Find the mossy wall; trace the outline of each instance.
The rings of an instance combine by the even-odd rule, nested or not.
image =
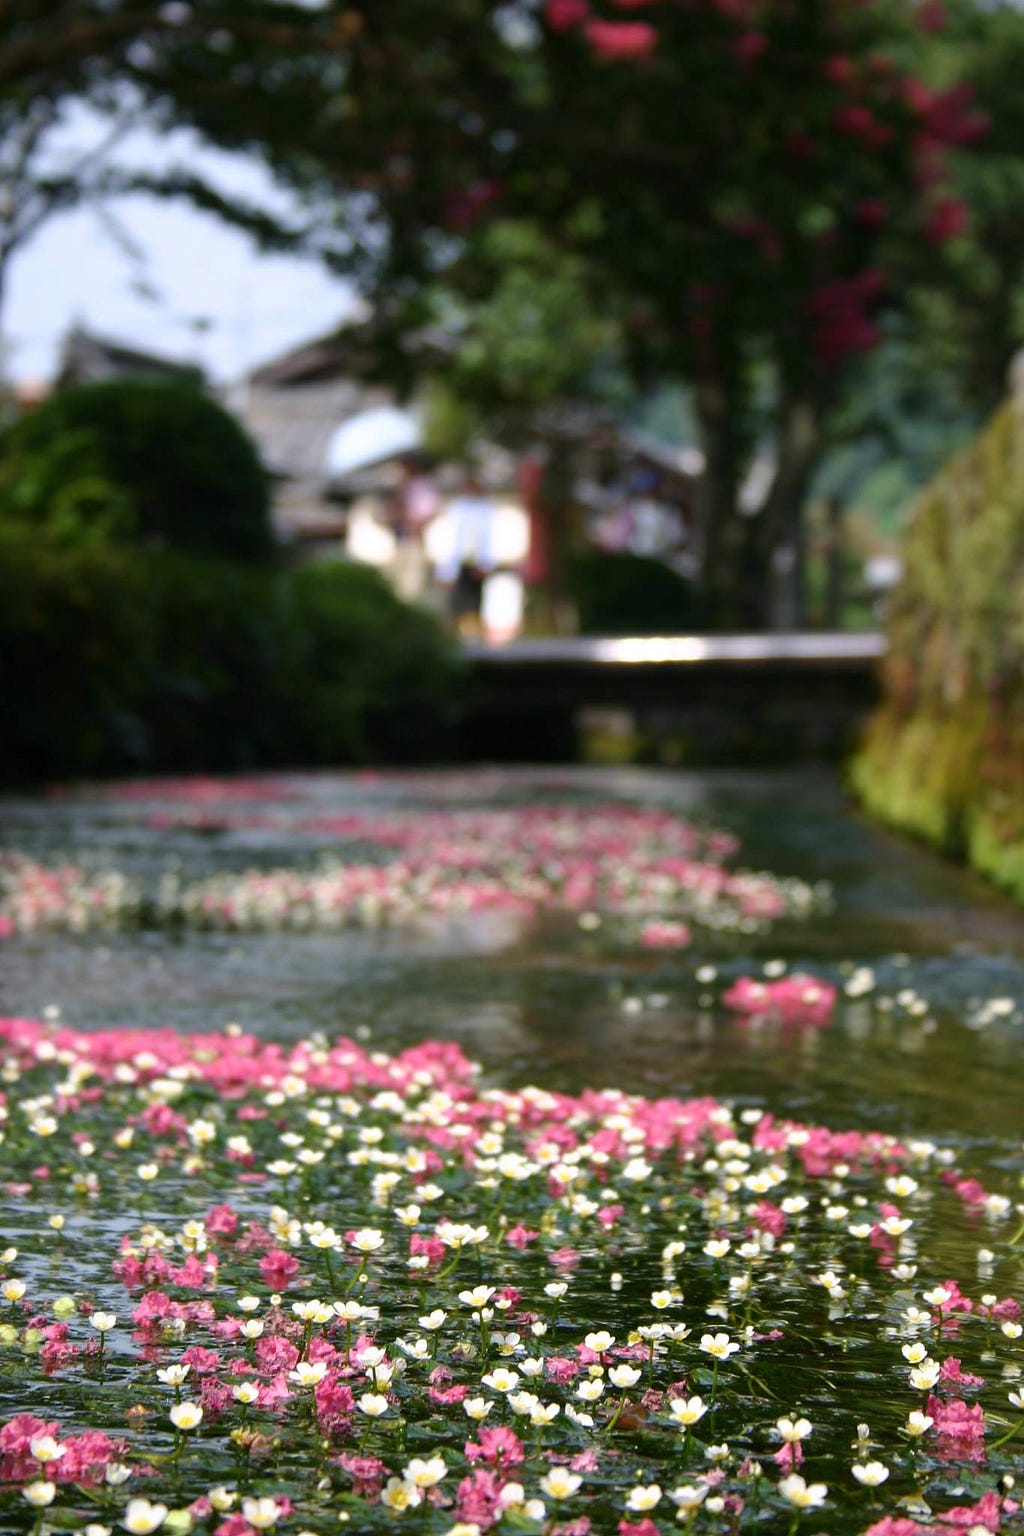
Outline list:
[[[883,673],[883,702],[871,720],[850,766],[851,784],[871,813],[951,854],[961,856],[1024,901],[1024,402],[1005,404],[972,446],[937,477],[915,504],[904,542],[905,577],[894,595],[888,627],[890,647]]]

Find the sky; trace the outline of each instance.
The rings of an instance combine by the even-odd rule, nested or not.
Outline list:
[[[229,382],[291,346],[338,325],[352,305],[347,286],[313,261],[260,254],[248,237],[181,203],[137,197],[113,201],[108,209],[141,257],[128,256],[103,212],[86,207],[53,216],[13,259],[0,324],[4,374],[18,382],[46,379],[54,373],[61,337],[76,321],[103,336],[172,357],[200,362],[216,382]],[[275,192],[262,168],[245,158],[203,148],[185,131],[159,137],[141,128],[123,145],[118,161],[156,169],[183,162],[210,175],[223,190],[255,198],[275,199]],[[76,108],[53,152],[56,158],[77,153],[94,139],[98,126],[88,113]]]

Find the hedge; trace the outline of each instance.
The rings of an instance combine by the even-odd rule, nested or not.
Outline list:
[[[55,546],[8,531],[0,539],[0,684],[4,700],[5,734],[1,774],[10,783],[82,774],[428,760],[445,754],[457,713],[461,670],[454,648],[429,616],[399,601],[376,572],[335,560],[281,575],[226,562],[113,545],[82,549]]]

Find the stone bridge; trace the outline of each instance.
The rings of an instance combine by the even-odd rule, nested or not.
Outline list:
[[[466,757],[528,761],[574,760],[580,757],[699,763],[773,762],[842,756],[875,700],[877,667],[885,651],[885,638],[879,633],[803,632],[701,636],[523,639],[500,646],[468,642],[462,649],[470,670],[469,707],[462,732]]]

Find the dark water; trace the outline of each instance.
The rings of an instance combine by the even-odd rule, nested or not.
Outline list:
[[[970,875],[871,826],[845,803],[838,783],[828,773],[676,773],[631,770],[535,771],[381,777],[315,776],[291,782],[302,798],[271,806],[275,826],[220,827],[231,806],[208,806],[204,831],[150,826],[153,805],[84,794],[60,801],[2,805],[3,842],[42,857],[73,856],[118,866],[152,882],[169,866],[192,878],[215,870],[309,862],[318,843],[287,825],[298,816],[395,807],[624,798],[669,806],[740,835],[743,864],[832,885],[832,910],[749,937],[696,931],[691,949],[670,955],[646,953],[626,943],[612,920],[588,934],[564,914],[529,924],[499,913],[463,919],[439,929],[231,935],[145,931],[73,937],[51,933],[8,944],[1,955],[0,1011],[35,1014],[49,1005],[84,1027],[123,1022],[212,1030],[234,1020],[265,1035],[288,1038],[316,1029],[367,1032],[385,1049],[435,1035],[455,1039],[501,1078],[568,1088],[605,1080],[640,1092],[711,1093],[807,1118],[909,1133],[967,1136],[990,1148],[1019,1134],[1024,1067],[1024,915]],[[843,1000],[829,1029],[791,1029],[733,1019],[715,1003],[725,979],[776,959],[843,983],[854,966],[870,966],[878,983],[870,996]],[[701,983],[695,972],[704,964],[717,967],[719,979]]]

